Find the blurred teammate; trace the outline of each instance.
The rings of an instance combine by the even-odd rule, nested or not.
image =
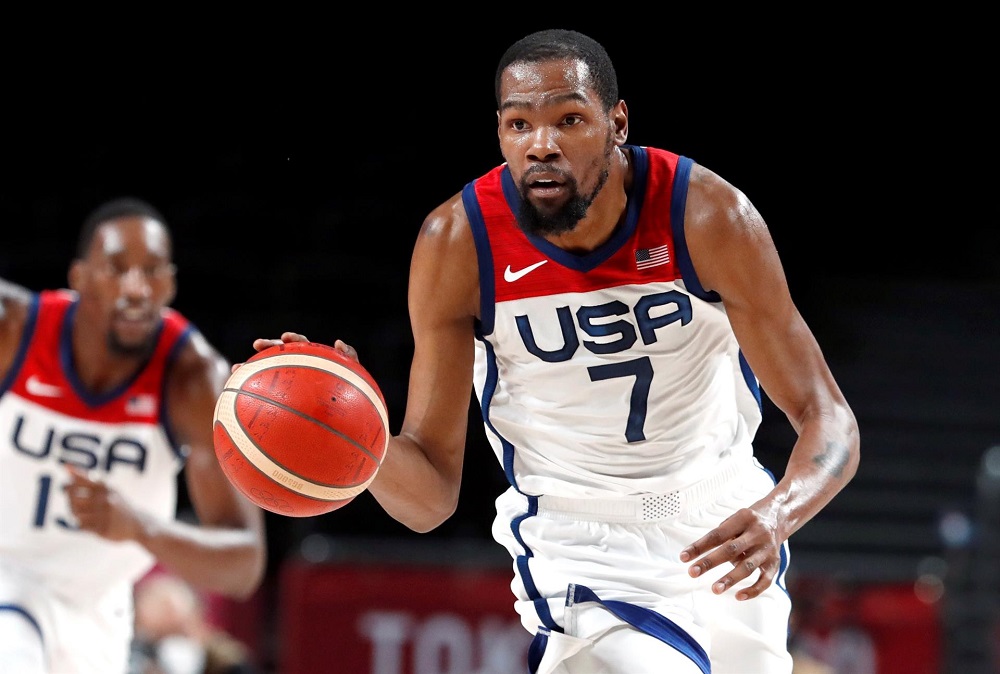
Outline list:
[[[85,221],[69,274],[69,289],[34,292],[0,281],[0,664],[5,673],[125,673],[133,627],[132,586],[158,561],[193,585],[234,598],[248,598],[261,583],[266,561],[263,513],[235,492],[217,464],[212,441],[213,406],[229,373],[226,361],[184,317],[168,307],[176,292],[171,237],[164,218],[149,204],[130,198],[101,204]],[[198,523],[176,520],[176,478],[182,467]]]
[[[790,602],[783,584],[789,537],[819,512],[853,477],[859,457],[859,429],[815,339],[792,301],[779,258],[762,217],[743,193],[707,168],[667,150],[628,144],[628,109],[619,96],[615,70],[603,46],[578,32],[554,30],[530,34],[507,49],[495,74],[499,142],[505,163],[471,182],[426,217],[411,258],[409,299],[414,348],[405,418],[370,491],[389,514],[417,532],[429,531],[451,516],[457,505],[466,442],[468,405],[473,387],[481,403],[486,433],[511,486],[498,500],[493,535],[513,555],[515,607],[534,638],[529,655],[532,673],[789,674],[792,664],[787,643]],[[780,483],[754,459],[752,441],[761,419],[760,385],[784,412],[798,435]],[[260,350],[280,340],[261,339],[253,347]],[[354,349],[338,340],[337,347],[356,357]],[[285,332],[284,342],[304,337]]]
[[[257,670],[246,647],[224,630],[217,628],[208,620],[203,597],[188,583],[171,573],[155,570],[138,582],[135,589],[135,637],[133,641],[130,674],[255,674]]]

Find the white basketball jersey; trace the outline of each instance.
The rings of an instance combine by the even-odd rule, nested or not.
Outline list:
[[[505,164],[465,186],[463,197],[476,242],[480,273],[481,311],[476,344],[475,384],[489,440],[511,484],[524,494],[575,497],[669,492],[705,477],[728,455],[752,455],[751,441],[761,419],[759,383],[743,359],[719,296],[700,287],[685,246],[683,222],[691,160],[662,150],[629,145],[635,171],[624,224],[601,248],[582,256],[567,252],[539,237],[526,235],[516,223],[520,197]]]
[[[172,357],[189,336],[190,325],[174,311],[165,312],[156,347],[145,366],[117,390],[99,395],[84,390],[74,371],[70,341],[76,296],[66,291],[45,291],[34,298],[21,347],[9,373],[0,383],[0,563],[17,568],[68,599],[88,601],[135,582],[152,567],[156,559],[136,542],[113,542],[77,529],[63,488],[69,481],[66,465],[78,466],[119,493],[132,507],[162,520],[174,519],[177,500],[176,477],[184,462],[170,439],[163,417],[164,377]]]

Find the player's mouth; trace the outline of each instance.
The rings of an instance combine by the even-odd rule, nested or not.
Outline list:
[[[549,176],[533,176],[526,181],[526,185],[531,195],[535,198],[548,200],[560,197],[565,194],[567,187],[565,181],[555,177]]]
[[[146,335],[155,327],[156,321],[156,316],[147,309],[143,308],[127,308],[116,311],[113,317],[113,323],[117,332],[122,336],[131,335]]]

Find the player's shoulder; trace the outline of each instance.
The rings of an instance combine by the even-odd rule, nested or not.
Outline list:
[[[716,291],[726,297],[731,293],[732,277],[739,275],[734,270],[745,270],[750,277],[762,268],[761,260],[769,257],[773,248],[764,219],[742,190],[711,169],[697,164],[692,166],[684,215],[684,230],[688,252],[703,288]]]
[[[16,313],[26,311],[28,305],[33,295],[31,291],[22,286],[0,278],[0,321]]]
[[[691,169],[685,211],[685,222],[688,229],[695,227],[716,231],[742,227],[749,224],[748,217],[754,214],[754,208],[745,194],[738,187],[716,172],[706,166],[693,162]]]
[[[199,381],[217,384],[221,375],[224,381],[229,372],[230,364],[217,348],[196,326],[174,310],[167,310],[164,315],[168,323],[173,322],[183,330],[177,338],[183,340],[176,350],[171,367],[171,377],[176,382],[190,382]]]
[[[735,186],[717,172],[697,162],[692,162],[690,174],[689,195],[693,191],[695,195],[712,201],[717,200],[723,200],[731,196],[738,191]]]
[[[30,304],[34,294],[28,289],[0,278],[0,350],[5,351],[15,346],[19,341],[28,317]]]
[[[432,210],[425,218],[420,229],[420,238],[445,243],[465,239],[471,236],[469,228],[469,218],[461,192],[455,194]]]
[[[186,341],[178,354],[178,360],[193,367],[217,367],[220,363],[225,363],[228,369],[228,363],[220,352],[201,331],[192,325],[189,327]]]

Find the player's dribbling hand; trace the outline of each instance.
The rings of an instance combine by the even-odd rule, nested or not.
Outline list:
[[[307,337],[299,333],[291,332],[282,332],[280,339],[257,338],[252,345],[255,351],[259,352],[264,350],[273,346],[278,346],[285,343],[302,342],[309,341]],[[353,360],[360,362],[357,352],[355,348],[338,339],[334,343],[334,347]],[[231,373],[236,371],[244,363],[236,363],[231,366]]]
[[[743,508],[725,520],[717,527],[684,549],[680,556],[681,562],[693,562],[689,567],[689,576],[697,577],[728,562],[734,568],[712,584],[712,591],[716,594],[722,594],[738,583],[750,577],[755,571],[759,571],[759,576],[753,584],[737,591],[736,600],[747,600],[758,596],[769,587],[780,568],[782,543],[777,533],[777,523],[769,520],[752,508]]]
[[[67,495],[71,511],[77,521],[79,530],[89,531],[109,540],[117,541],[137,540],[141,525],[135,513],[124,501],[119,494],[102,482],[90,479],[84,470],[71,466],[67,466],[70,482],[63,488]]]

